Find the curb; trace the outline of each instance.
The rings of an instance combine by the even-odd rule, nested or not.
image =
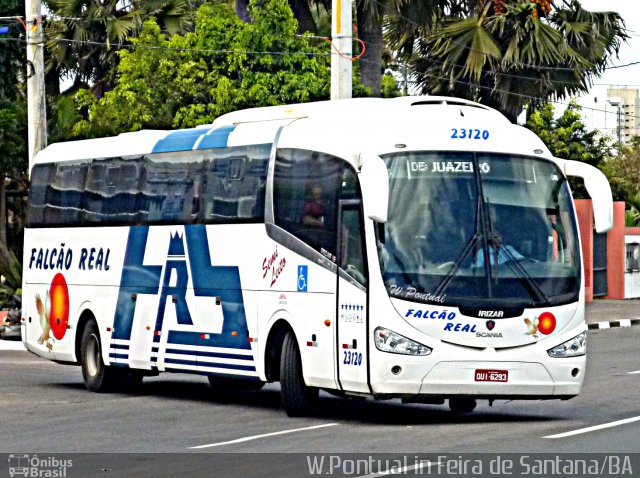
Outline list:
[[[623,327],[640,326],[640,318],[635,319],[624,319],[612,321],[606,321],[587,324],[589,330],[597,329],[595,330]]]
[[[0,339],[0,351],[27,351],[23,344],[22,340],[6,340]]]

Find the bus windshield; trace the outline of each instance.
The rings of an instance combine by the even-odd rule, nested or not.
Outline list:
[[[537,307],[566,304],[577,300],[580,286],[580,259],[576,227],[569,188],[566,179],[554,163],[538,158],[467,152],[409,152],[383,155],[388,168],[390,185],[388,222],[377,226],[380,263],[384,281],[390,296],[429,303],[437,303],[466,307],[505,308]]]

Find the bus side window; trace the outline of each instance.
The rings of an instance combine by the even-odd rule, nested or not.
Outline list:
[[[269,152],[269,145],[259,145],[255,146],[244,146],[212,152],[204,170],[204,180],[201,190],[199,213],[204,223],[253,222],[262,221],[264,217],[264,200]]]
[[[337,240],[338,202],[341,196],[344,169],[348,167],[346,162],[330,155],[313,151],[294,149],[281,149],[277,153],[274,177],[274,215],[276,224],[313,248],[325,257],[335,262],[337,251]]]
[[[54,191],[52,185],[56,169],[54,164],[40,164],[35,166],[32,171],[30,188],[29,193],[28,226],[33,227],[46,225],[45,216],[46,210],[52,206],[48,204]]]
[[[47,193],[47,208],[45,209],[44,220],[47,223],[53,225],[79,225],[82,221],[82,208],[85,180],[87,172],[87,164],[69,163],[71,164],[58,164],[55,178],[51,184],[51,194]]]
[[[140,193],[137,204],[138,213],[144,222],[150,224],[164,224],[174,222],[185,224],[190,224],[193,220],[194,198],[197,194],[195,178],[201,175],[203,162],[196,159],[192,161],[176,160],[172,158],[177,155],[184,156],[183,152],[145,156],[141,169]]]

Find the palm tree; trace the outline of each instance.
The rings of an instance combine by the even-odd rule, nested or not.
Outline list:
[[[72,77],[76,85],[86,82],[93,83],[93,89],[99,96],[113,86],[114,75],[118,61],[117,48],[111,48],[113,44],[127,43],[130,36],[134,36],[139,32],[143,22],[150,17],[156,17],[158,22],[167,34],[183,33],[192,27],[195,6],[188,0],[133,0],[129,2],[114,0],[46,0],[46,6],[53,13],[52,18],[46,29],[45,41],[47,48],[47,70],[57,72],[58,77]]]
[[[577,0],[563,1],[562,6],[551,9],[551,4],[542,0],[478,0],[469,16],[461,18],[449,18],[442,26],[417,39],[411,69],[422,92],[448,94],[470,98],[498,108],[513,120],[522,110],[525,105],[539,106],[551,98],[559,98],[587,91],[593,78],[602,73],[611,55],[617,54],[622,43],[627,37],[622,19],[616,12],[595,13],[584,10]]]

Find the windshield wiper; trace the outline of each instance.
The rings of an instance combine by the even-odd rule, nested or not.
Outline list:
[[[461,253],[456,259],[447,273],[436,289],[434,295],[439,296],[442,294],[469,253],[482,238],[483,236],[480,231],[481,213],[481,205],[480,201],[481,199],[479,196],[476,211],[476,217],[473,234],[467,242]]]
[[[526,270],[512,252],[509,247],[502,247],[499,236],[493,236],[490,240],[490,242],[495,251],[493,259],[497,270],[499,262],[499,255],[502,251],[507,257],[507,261],[505,262],[525,283],[528,289],[535,295],[538,300],[543,302],[547,306],[551,305],[549,298],[545,294],[535,281]]]

